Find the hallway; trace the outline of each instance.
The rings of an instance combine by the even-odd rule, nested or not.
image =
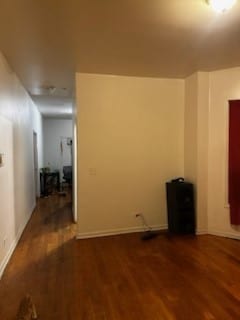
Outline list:
[[[75,226],[72,222],[71,213],[71,198],[54,195],[48,198],[40,199],[36,209],[13,255],[0,283],[0,320],[14,320],[20,300],[27,293],[31,294],[39,315],[39,319],[48,320],[136,320],[185,320],[189,319],[198,320],[209,319],[224,320],[239,319],[240,309],[239,303],[240,295],[240,275],[239,242],[234,240],[210,236],[191,237],[170,237],[163,234],[157,238],[143,243],[139,238],[139,234],[132,234],[101,238],[90,239],[75,241]]]

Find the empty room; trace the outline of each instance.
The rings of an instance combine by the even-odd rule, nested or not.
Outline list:
[[[124,320],[236,320],[240,318],[240,138],[240,51],[239,36],[240,0],[127,0],[31,1],[1,0],[0,5],[0,307],[0,319]]]

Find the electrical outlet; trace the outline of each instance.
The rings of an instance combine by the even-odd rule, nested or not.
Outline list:
[[[135,212],[131,214],[133,215],[132,216],[135,218],[137,218],[141,216],[141,213]]]
[[[5,248],[7,243],[7,239],[6,236],[3,240],[3,248]]]

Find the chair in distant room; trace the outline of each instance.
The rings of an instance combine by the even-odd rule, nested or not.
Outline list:
[[[71,186],[72,186],[72,166],[63,166],[63,178],[68,185]]]

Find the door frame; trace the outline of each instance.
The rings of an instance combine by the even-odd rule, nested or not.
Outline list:
[[[39,174],[38,155],[38,137],[37,132],[33,130],[33,164],[34,184],[35,194],[36,198],[39,197],[40,190],[39,189]]]

